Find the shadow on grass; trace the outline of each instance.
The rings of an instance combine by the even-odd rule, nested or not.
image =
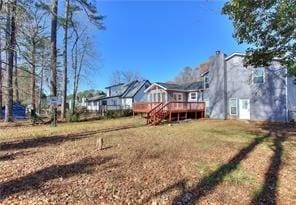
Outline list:
[[[249,145],[242,149],[232,158],[225,164],[221,166],[213,172],[201,179],[200,182],[191,188],[187,189],[183,188],[180,195],[176,196],[173,200],[172,204],[197,204],[201,197],[205,196],[210,193],[213,189],[223,181],[224,177],[231,173],[233,171],[237,169],[241,161],[247,157],[249,153],[250,153],[254,150],[256,146],[263,142],[265,139],[270,137],[271,133],[264,136],[255,138]],[[180,189],[179,183],[172,185],[165,189],[149,198],[149,200],[154,197],[161,195],[173,189]],[[181,181],[184,183],[184,180]]]
[[[61,178],[68,178],[75,175],[85,174],[89,174],[93,172],[95,166],[104,164],[113,159],[113,157],[109,157],[97,158],[85,158],[79,161],[70,164],[62,165],[53,165],[32,173],[25,176],[21,177],[5,182],[0,183],[0,201],[12,195],[20,192],[24,192],[28,191],[32,189],[37,189],[44,183],[50,180]]]
[[[18,157],[25,156],[32,152],[30,152],[18,151],[20,152],[11,153],[0,156],[0,161],[7,161],[16,159]]]
[[[110,132],[140,127],[138,126],[124,126],[120,127],[107,129],[104,129],[92,131],[88,131],[79,133],[68,134],[64,135],[57,135],[46,137],[39,137],[27,139],[5,142],[0,143],[0,149],[1,151],[17,149],[24,149],[38,147],[46,146],[51,145],[55,145],[60,144],[67,141],[73,141],[81,139],[86,138],[92,135],[102,133],[106,133]]]
[[[256,194],[251,203],[254,204],[264,204],[275,205],[276,203],[276,191],[278,183],[278,177],[280,169],[282,162],[283,147],[282,143],[287,139],[287,136],[283,135],[284,136],[276,136],[273,141],[273,149],[274,153],[272,157],[271,158],[271,162],[269,166],[268,170],[265,174],[265,178],[264,183],[261,190]]]
[[[263,130],[269,131],[265,136],[255,138],[249,145],[242,149],[232,158],[225,164],[221,166],[213,172],[201,179],[198,184],[186,190],[186,183],[185,179],[184,179],[177,183],[172,185],[150,197],[147,200],[147,202],[154,197],[158,196],[175,189],[180,189],[180,182],[182,182],[182,191],[180,195],[176,196],[173,200],[172,204],[198,204],[199,200],[203,197],[207,195],[216,188],[215,187],[221,183],[227,175],[237,169],[242,160],[246,158],[255,148],[255,147],[261,143],[266,139],[272,137],[273,143],[273,149],[274,153],[271,159],[269,167],[265,175],[265,180],[261,190],[257,193],[253,199],[252,198],[251,204],[267,204],[276,205],[276,191],[278,183],[278,177],[282,161],[283,146],[282,144],[287,138],[286,132],[285,128],[281,124],[281,127],[276,126],[262,126]]]
[[[224,177],[231,173],[233,171],[239,166],[240,162],[248,156],[248,154],[252,152],[256,146],[262,142],[266,138],[270,137],[270,134],[264,136],[255,138],[248,146],[240,150],[240,152],[236,154],[233,158],[228,161],[228,163],[221,166],[216,170],[203,178],[202,178],[200,182],[192,188],[188,190],[183,191],[180,195],[174,198],[173,203],[173,204],[177,204],[181,202],[188,204],[192,203],[193,204],[198,203],[199,199],[202,197],[207,195],[211,191],[219,184],[223,181]]]

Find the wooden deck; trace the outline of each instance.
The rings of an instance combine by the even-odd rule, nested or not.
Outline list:
[[[182,119],[186,119],[190,117],[195,119],[200,118],[204,118],[205,114],[205,103],[203,102],[165,102],[167,103],[159,102],[142,102],[138,103],[133,103],[133,113],[146,113],[147,115],[147,124],[159,124],[162,120],[167,119],[172,122],[172,119],[176,119],[179,121],[182,117]]]

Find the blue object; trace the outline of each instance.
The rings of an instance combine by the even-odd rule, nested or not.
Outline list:
[[[16,119],[25,119],[26,117],[26,108],[25,106],[20,104],[21,103],[13,103],[12,114],[13,112],[13,118]],[[2,107],[2,116],[4,116],[5,112],[5,107]]]

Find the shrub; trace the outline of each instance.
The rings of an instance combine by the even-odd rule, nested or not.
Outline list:
[[[105,115],[107,119],[115,118],[124,117],[131,116],[132,114],[132,110],[107,110],[106,112],[105,110]]]

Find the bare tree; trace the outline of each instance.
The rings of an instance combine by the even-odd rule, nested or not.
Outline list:
[[[72,112],[75,112],[77,94],[80,80],[81,80],[82,72],[86,68],[90,66],[88,65],[89,59],[92,55],[92,46],[90,42],[90,38],[87,32],[87,27],[82,27],[76,19],[75,13],[84,13],[88,17],[89,21],[99,29],[103,29],[105,28],[102,23],[104,16],[100,15],[96,8],[92,3],[92,1],[82,0],[76,0],[74,5],[70,6],[71,11],[69,14],[69,22],[71,25],[73,32],[73,37],[74,39],[71,50],[71,55],[73,75],[73,90],[72,97],[73,95],[72,104]]]
[[[15,53],[14,60],[14,85],[15,91],[14,89],[15,97],[15,101],[18,103],[20,100],[19,94],[18,79],[18,64],[17,60],[18,56],[16,51]]]
[[[51,27],[51,63],[50,86],[50,96],[53,97],[57,97],[57,24],[58,4],[58,0],[52,0],[52,8]],[[51,121],[53,126],[56,126],[57,110],[57,109],[52,106],[52,114]]]
[[[35,115],[37,103],[36,98],[36,78],[37,76],[36,71],[38,64],[37,60],[40,54],[39,50],[44,46],[44,39],[47,38],[44,33],[46,28],[45,23],[45,16],[44,12],[41,12],[39,8],[35,7],[26,9],[26,14],[23,20],[23,24],[20,30],[22,40],[20,43],[21,47],[21,51],[22,56],[31,69],[30,72],[31,86],[30,84],[31,96],[31,101],[32,115],[36,116]]]
[[[0,120],[2,117],[2,38],[1,33],[2,29],[0,27]]]
[[[110,80],[110,84],[128,83],[129,82],[136,80],[143,80],[143,78],[139,71],[129,69],[127,70],[116,70],[112,73],[109,82]]]
[[[2,36],[1,33],[2,35],[2,30],[0,27],[0,120],[2,117]],[[1,7],[0,9],[1,11]]]
[[[7,53],[8,62],[6,80],[6,90],[5,94],[6,98],[5,105],[5,116],[4,121],[7,122],[12,121],[12,116],[13,96],[13,88],[12,84],[13,78],[12,80],[13,75],[14,61],[14,56],[16,44],[15,35],[15,22],[16,8],[17,2],[18,1],[14,0],[12,2],[8,2],[7,5],[7,20],[6,39],[7,45],[6,47],[8,48]]]
[[[69,22],[70,4],[70,0],[66,0],[65,5],[65,13],[63,29],[64,27],[64,32],[63,47],[64,45],[63,52],[63,82],[62,97],[62,101],[61,118],[64,119],[65,119],[66,115],[66,110],[67,92],[67,88],[68,74],[67,76],[68,68],[68,64],[67,60],[68,56],[67,49],[68,51],[68,26]]]

